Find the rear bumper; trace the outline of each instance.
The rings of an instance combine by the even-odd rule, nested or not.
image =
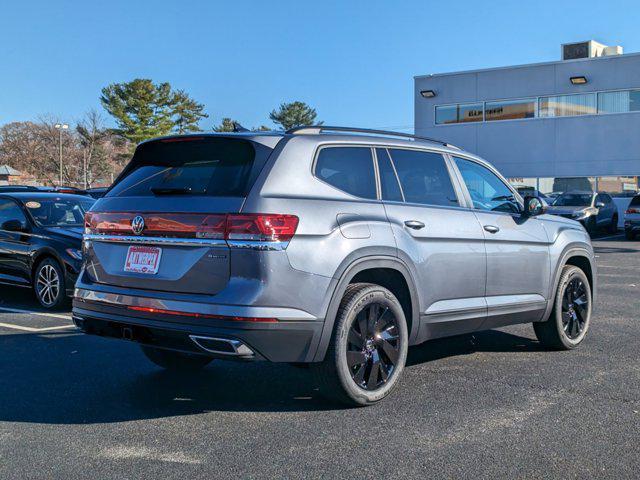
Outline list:
[[[249,360],[266,360],[274,362],[310,362],[315,355],[322,333],[323,321],[318,319],[308,320],[283,320],[267,323],[176,316],[172,318],[156,314],[131,314],[124,305],[107,305],[75,298],[73,308],[73,322],[85,333],[106,337],[133,341],[141,344],[155,347],[205,355],[217,358]]]

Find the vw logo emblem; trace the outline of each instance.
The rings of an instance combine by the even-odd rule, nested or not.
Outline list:
[[[139,235],[143,232],[145,226],[145,222],[143,217],[139,215],[135,217],[134,217],[131,224],[131,227],[134,234]]]

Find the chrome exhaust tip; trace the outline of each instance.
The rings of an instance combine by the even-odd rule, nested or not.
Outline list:
[[[239,340],[193,335],[189,335],[189,337],[198,347],[207,352],[222,355],[242,357],[250,357],[254,356],[254,352],[246,345]]]

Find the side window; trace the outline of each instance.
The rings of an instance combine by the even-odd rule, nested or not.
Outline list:
[[[382,199],[392,201],[403,201],[402,195],[396,174],[388,153],[385,148],[377,148],[376,153],[380,178],[382,194]]]
[[[482,210],[493,211],[498,211],[512,213],[520,213],[520,207],[511,190],[495,174],[485,167],[475,162],[464,159],[458,157],[454,157],[457,166],[462,176],[473,202],[474,208]]]
[[[315,169],[316,176],[324,181],[337,188],[352,195],[363,198],[372,199],[377,198],[373,159],[370,148],[356,147],[329,147],[320,149]]]
[[[12,220],[17,220],[23,223],[26,223],[26,219],[23,212],[17,204],[13,200],[0,199],[0,229],[2,229],[5,222]]]
[[[391,149],[389,151],[399,179],[406,202],[431,205],[450,206],[457,206],[458,202],[445,161],[442,155],[434,153],[399,149]]]

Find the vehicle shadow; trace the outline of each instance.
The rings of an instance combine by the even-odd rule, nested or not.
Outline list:
[[[107,423],[195,414],[214,411],[236,412],[276,412],[332,410],[345,408],[324,400],[316,390],[307,369],[280,364],[258,363],[243,363],[216,361],[200,372],[187,374],[167,373],[148,362],[136,345],[73,333],[42,334],[25,334],[0,335],[0,421],[57,424],[82,424]],[[407,368],[448,357],[482,351],[522,352],[539,350],[538,342],[500,331],[491,331],[468,336],[433,341],[410,349]]]

